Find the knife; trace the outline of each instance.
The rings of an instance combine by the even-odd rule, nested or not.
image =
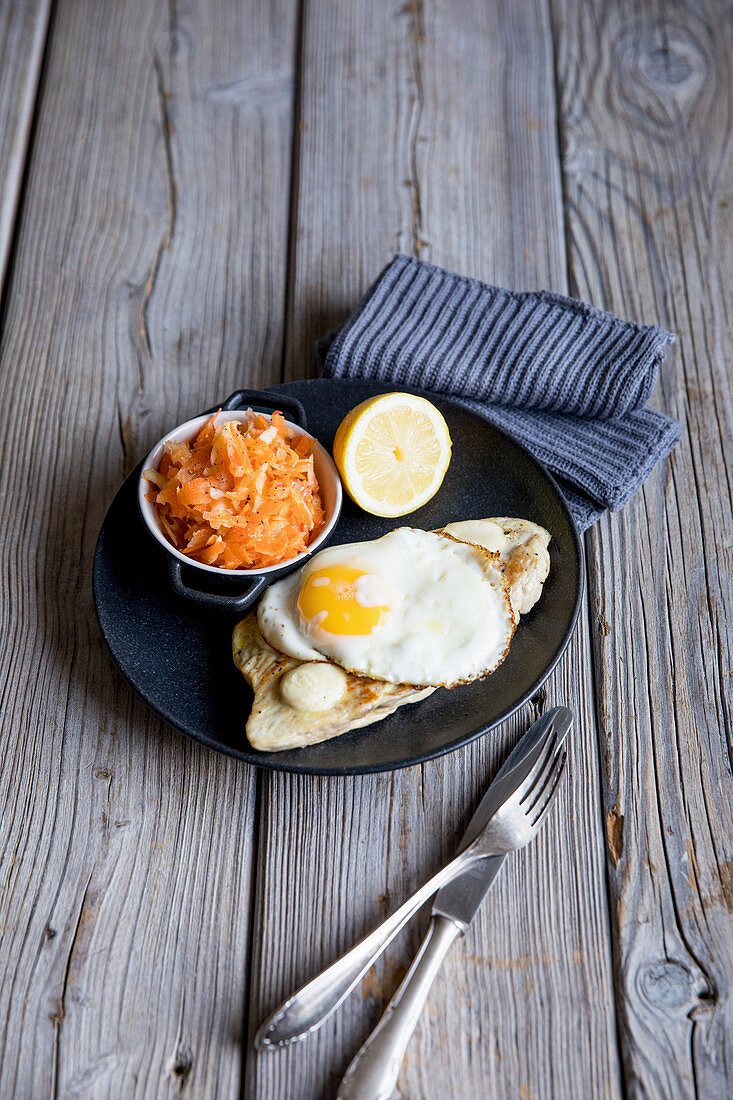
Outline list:
[[[379,1023],[352,1061],[338,1091],[336,1100],[388,1100],[395,1088],[407,1045],[413,1033],[435,977],[450,947],[459,934],[464,934],[493,883],[506,858],[506,854],[489,857],[468,867],[438,890],[434,898],[428,932],[408,972],[390,1001]],[[547,713],[527,731],[503,765],[472,818],[458,848],[457,855],[472,843],[511,791],[521,783],[528,772],[527,761],[534,761],[553,726],[559,743],[566,737],[572,722],[572,712],[561,706]]]
[[[426,900],[435,894],[434,916],[426,944],[433,943],[431,955],[437,950],[437,939],[444,945],[443,956],[456,935],[465,931],[503,862],[505,856],[487,856],[467,867],[460,860],[461,853],[479,836],[493,815],[520,787],[537,763],[552,734],[560,742],[566,735],[572,721],[572,714],[567,708],[560,707],[546,713],[524,734],[501,768],[470,821],[454,859],[422,887],[382,924],[346,954],[296,992],[262,1024],[255,1038],[255,1045],[260,1051],[281,1047],[301,1038],[317,1028],[336,1010],[408,920]]]

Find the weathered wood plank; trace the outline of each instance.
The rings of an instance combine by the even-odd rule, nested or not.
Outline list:
[[[608,824],[608,870],[615,936],[615,963],[624,1072],[629,1095],[649,1097],[720,1097],[733,1095],[731,975],[733,971],[733,784],[731,774],[731,624],[733,620],[733,515],[729,472],[733,455],[733,422],[729,366],[733,353],[729,290],[733,277],[731,128],[733,27],[729,12],[716,3],[609,5],[554,4],[562,109],[571,279],[580,296],[638,319],[658,319],[680,334],[680,347],[663,370],[656,403],[683,421],[683,439],[668,467],[653,475],[641,496],[622,515],[603,522],[592,539],[591,574],[604,806]]]
[[[545,5],[409,3],[398,9],[386,3],[322,2],[308,4],[303,31],[300,140],[285,377],[312,372],[312,340],[347,315],[368,283],[397,248],[509,285],[565,287],[565,255],[554,107],[551,37]],[[570,782],[562,795],[559,812],[535,847],[515,860],[465,939],[455,946],[438,981],[400,1077],[400,1091],[409,1097],[543,1096],[618,1096],[619,1087],[605,894],[588,629],[584,616],[576,640],[548,687],[548,702],[567,702],[578,714]],[[345,780],[264,776],[250,1017],[252,1029],[288,992],[351,944],[448,857],[489,777],[533,712],[529,709],[515,721],[467,749],[402,773]],[[330,1097],[353,1052],[374,1024],[425,930],[424,918],[406,932],[332,1021],[301,1045],[248,1060],[245,1094],[250,1097]]]
[[[23,176],[47,33],[51,0],[28,0],[21,4],[6,3],[0,6],[0,295],[1,297],[12,241]]]
[[[176,5],[80,0],[59,6],[55,19],[0,352],[0,410],[5,456],[1,488],[18,521],[14,537],[3,527],[2,670],[3,767],[0,771],[0,899],[2,936],[0,1096],[50,1096],[238,1096],[242,1065],[254,814],[253,772],[165,730],[114,673],[96,626],[90,593],[91,555],[105,509],[125,472],[167,427],[244,382],[275,378],[281,362],[296,9],[293,3],[231,5],[225,0]]]

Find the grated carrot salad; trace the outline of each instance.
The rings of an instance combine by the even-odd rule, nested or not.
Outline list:
[[[147,499],[155,504],[161,526],[174,547],[196,561],[228,569],[262,568],[283,562],[305,550],[324,522],[324,513],[313,462],[313,441],[306,436],[289,439],[281,412],[273,412],[271,421],[249,409],[245,421],[230,421],[217,425],[217,414],[208,419],[193,439],[187,442],[167,442],[158,470],[146,470],[143,475],[152,487]]]

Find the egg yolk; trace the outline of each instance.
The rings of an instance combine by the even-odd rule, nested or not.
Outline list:
[[[365,570],[346,565],[333,565],[314,571],[305,581],[298,597],[297,606],[306,623],[313,622],[323,630],[335,635],[368,635],[379,625],[384,615],[390,612],[389,604],[379,603],[368,606],[369,582],[374,579],[381,588],[380,582]],[[367,582],[359,585],[360,578],[369,578]]]

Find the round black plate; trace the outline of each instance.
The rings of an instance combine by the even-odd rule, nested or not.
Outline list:
[[[424,701],[402,707],[394,715],[374,725],[310,747],[274,753],[256,752],[246,740],[245,728],[253,693],[231,661],[231,630],[238,616],[205,611],[176,597],[169,587],[166,552],[150,537],[139,514],[135,494],[140,467],[129,476],[113,500],[101,530],[94,559],[94,599],[102,631],[116,664],[136,692],[168,723],[199,742],[258,766],[306,773],[351,774],[387,770],[414,764],[457,748],[504,720],[533,694],[550,673],[569,642],[578,614],[584,570],[580,539],[560,491],[547,473],[523,448],[480,417],[452,402],[427,395],[447,419],[453,443],[453,460],[439,492],[425,507],[399,521],[368,516],[346,499],[331,545],[376,538],[402,523],[428,530],[455,520],[501,516],[530,518],[551,532],[551,570],[538,605],[519,624],[507,659],[488,679],[449,691],[441,688]],[[307,409],[309,431],[330,449],[338,423],[357,402],[391,388],[365,382],[319,379],[272,387],[297,397]]]

